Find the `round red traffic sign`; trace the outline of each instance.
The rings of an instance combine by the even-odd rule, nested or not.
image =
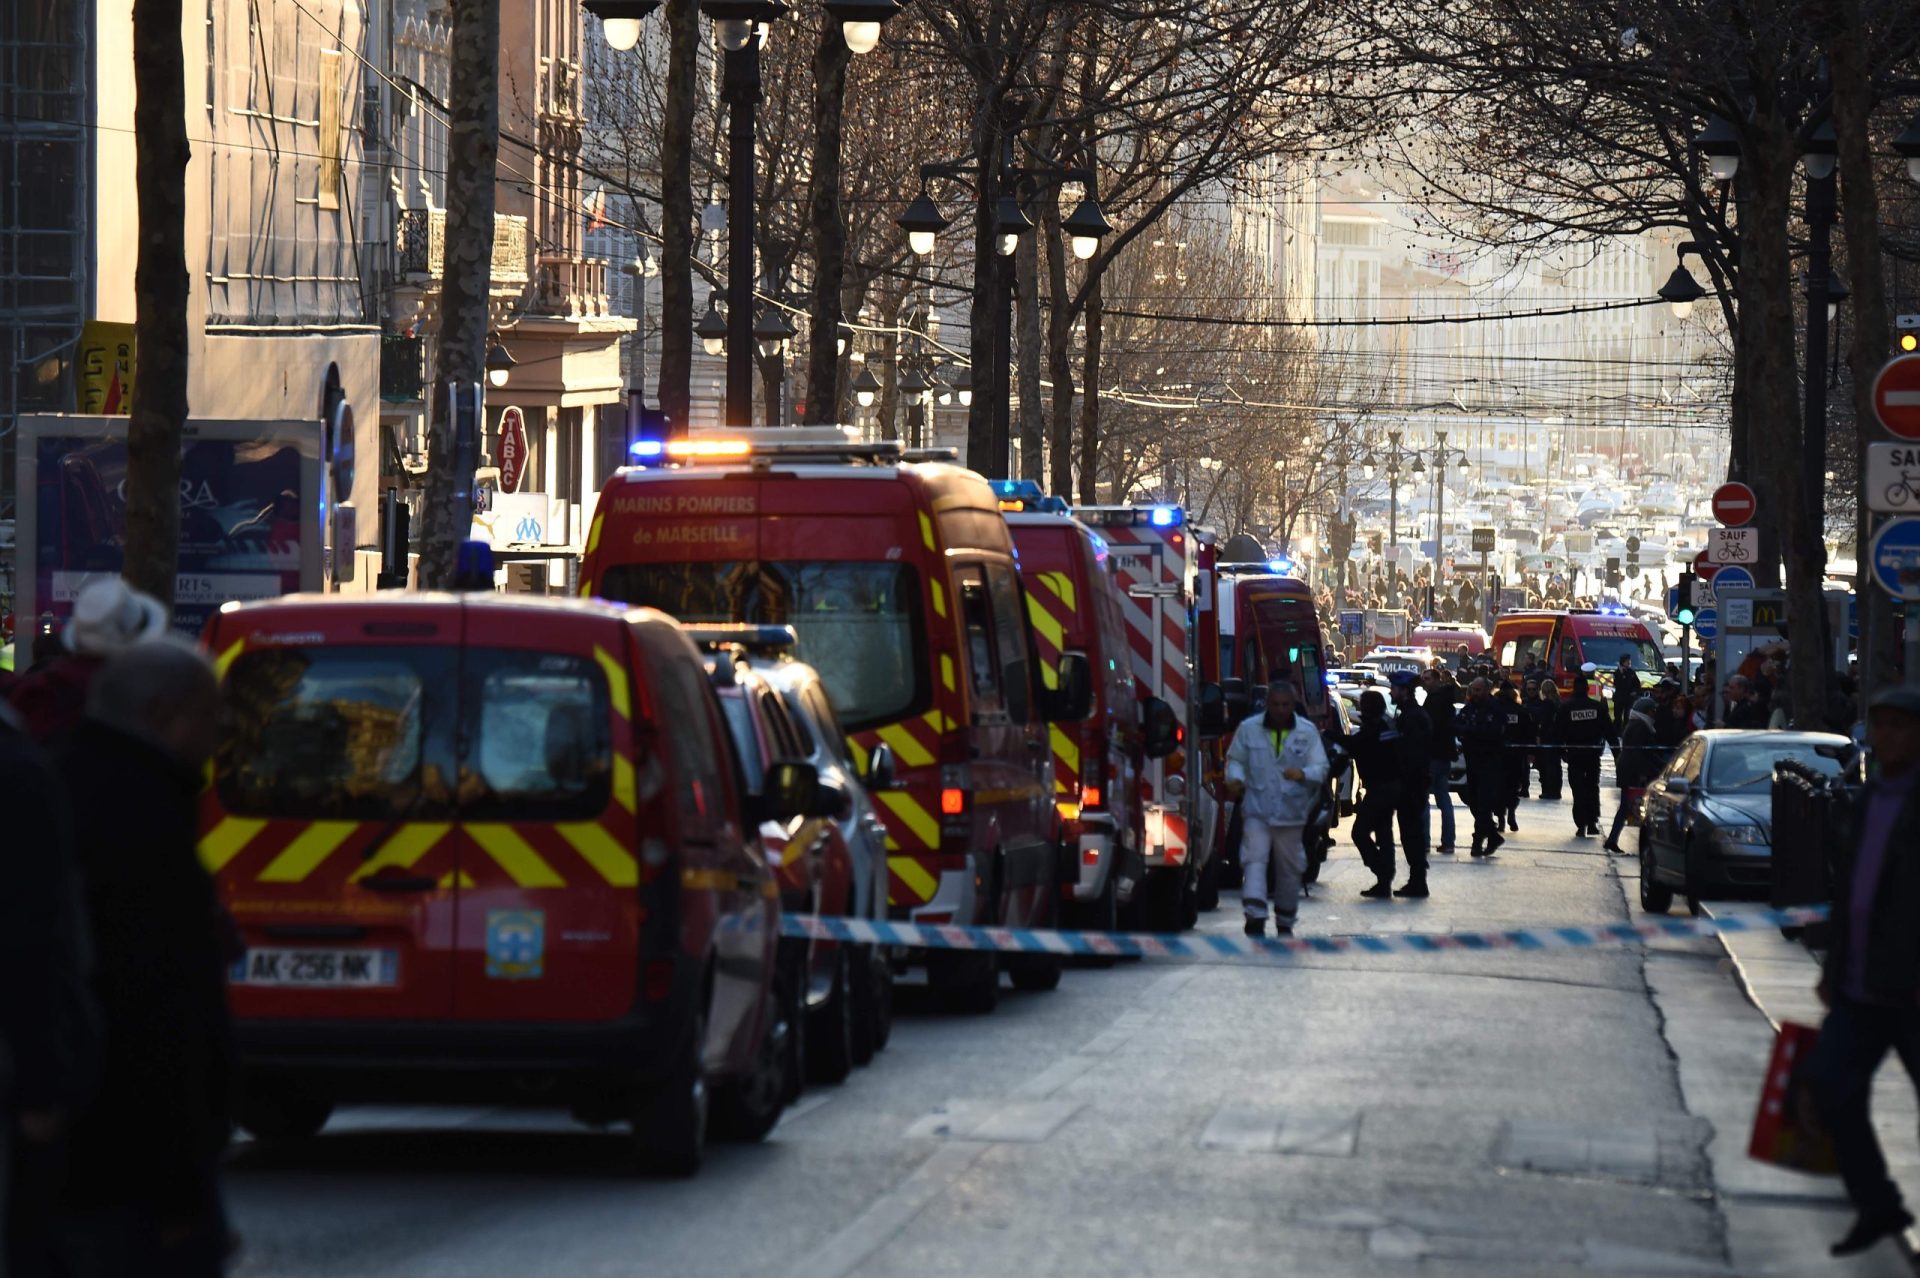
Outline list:
[[[1896,356],[1881,368],[1873,383],[1873,402],[1877,416],[1888,431],[1904,439],[1920,440],[1920,353]]]
[[[1721,565],[1711,562],[1708,557],[1708,551],[1702,550],[1694,559],[1692,569],[1698,579],[1704,581],[1711,582],[1720,569]]]
[[[1711,502],[1713,516],[1724,526],[1737,527],[1747,524],[1752,518],[1756,510],[1756,501],[1754,491],[1744,483],[1734,481],[1723,484],[1714,491]]]

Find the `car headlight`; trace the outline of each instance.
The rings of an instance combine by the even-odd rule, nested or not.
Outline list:
[[[1758,825],[1731,825],[1719,827],[1718,834],[1721,840],[1728,843],[1744,845],[1766,845],[1769,841],[1766,832]]]

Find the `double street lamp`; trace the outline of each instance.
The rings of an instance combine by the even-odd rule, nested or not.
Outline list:
[[[991,288],[992,311],[987,350],[988,380],[980,389],[989,397],[981,407],[985,421],[970,413],[969,443],[984,442],[984,457],[977,446],[969,449],[968,464],[990,478],[1006,478],[1011,471],[1010,370],[1014,275],[1011,260],[1034,225],[1022,203],[1038,197],[1042,190],[1077,182],[1086,192],[1071,215],[1060,223],[1075,258],[1087,261],[1097,253],[1102,238],[1113,231],[1094,193],[1094,175],[1090,169],[1044,165],[1023,167],[1015,164],[1011,125],[1003,124],[1001,163],[986,172],[980,165],[932,164],[920,167],[921,191],[896,220],[914,254],[924,257],[932,254],[939,234],[951,226],[926,189],[933,180],[945,180],[969,186],[975,192],[978,210],[992,209],[990,231],[995,258],[975,263],[975,304]],[[976,402],[970,373],[961,369],[968,382],[954,384],[963,405]]]
[[[1386,447],[1371,449],[1357,458],[1369,479],[1376,469],[1384,470],[1389,482],[1390,495],[1388,551],[1398,546],[1398,489],[1402,475],[1422,476],[1426,473],[1430,458],[1433,466],[1436,497],[1434,584],[1439,583],[1443,553],[1444,474],[1447,466],[1457,458],[1458,468],[1464,471],[1471,468],[1466,451],[1446,444],[1447,431],[1435,430],[1435,447],[1428,449],[1403,447],[1403,430],[1391,429]],[[1389,606],[1398,606],[1398,564],[1390,562],[1388,568]]]
[[[728,247],[727,310],[723,318],[712,304],[695,329],[709,354],[727,354],[725,420],[730,427],[753,425],[754,351],[767,316],[756,323],[754,310],[755,112],[761,98],[760,33],[790,10],[777,0],[699,0],[699,8],[714,25],[717,41],[726,53],[721,95],[728,107]],[[851,53],[867,53],[879,44],[880,26],[900,10],[898,0],[824,0],[826,14],[841,23],[842,37]],[[605,39],[615,50],[628,50],[637,45],[643,20],[659,8],[660,0],[582,0],[584,9],[600,18]],[[768,313],[785,322],[772,307]],[[793,335],[789,325],[783,342]]]

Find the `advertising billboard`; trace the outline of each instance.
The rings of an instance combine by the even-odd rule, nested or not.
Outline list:
[[[320,427],[318,421],[189,421],[182,452],[179,551],[173,624],[177,631],[196,638],[213,612],[227,601],[265,598],[322,587]],[[26,624],[49,613],[58,621],[71,614],[73,598],[93,576],[121,572],[125,554],[126,418],[28,415],[17,429],[16,615]]]

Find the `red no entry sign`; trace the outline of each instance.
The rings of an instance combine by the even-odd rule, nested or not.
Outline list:
[[[1883,426],[1892,433],[1904,439],[1920,440],[1920,353],[1894,357],[1878,373],[1873,384],[1873,399],[1876,412]]]
[[[1722,566],[1709,560],[1709,551],[1702,550],[1695,558],[1693,562],[1693,570],[1697,578],[1702,581],[1711,582]]]
[[[1756,510],[1755,494],[1749,486],[1740,482],[1728,482],[1716,489],[1712,496],[1711,507],[1714,517],[1722,524],[1729,527],[1743,526],[1750,521]]]

